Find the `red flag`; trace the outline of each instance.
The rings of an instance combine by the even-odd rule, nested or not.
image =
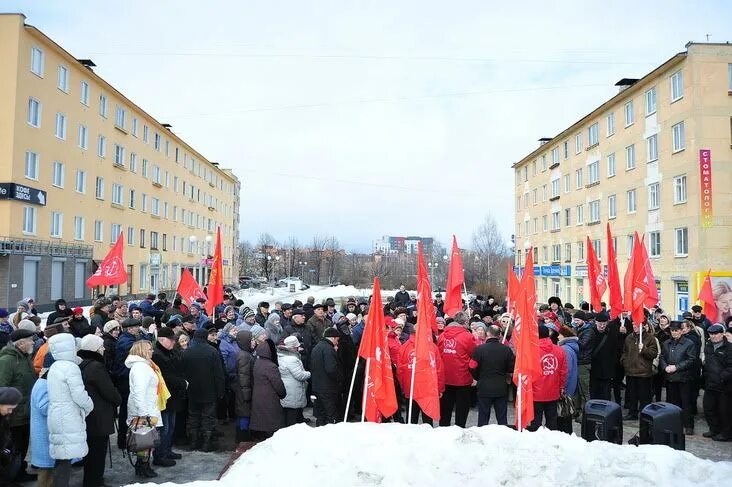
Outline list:
[[[710,274],[711,270],[709,270],[705,278],[697,299],[703,303],[703,311],[705,315],[713,324],[717,322],[719,313],[714,296],[712,287]]]
[[[636,231],[634,238],[633,250],[631,256],[625,276],[624,299],[625,306],[631,313],[632,320],[636,325],[640,325],[645,319],[644,310],[644,304],[649,297],[651,292],[650,286],[655,290],[655,280],[652,280],[652,273],[650,274],[651,282],[649,283],[649,276],[644,258],[644,246]],[[648,269],[650,268],[650,264],[648,264]]]
[[[194,278],[190,271],[187,268],[183,270],[176,292],[184,301],[190,305],[200,298],[206,299],[206,296]]]
[[[602,310],[601,299],[607,287],[604,274],[599,262],[592,242],[588,235],[587,240],[587,252],[588,274],[588,282],[590,290],[591,302],[593,309],[598,313]]]
[[[123,283],[127,281],[128,277],[124,263],[123,255],[124,249],[124,235],[121,231],[116,242],[112,248],[102,261],[94,274],[86,281],[87,287],[91,288],[102,285],[108,286]]]
[[[608,273],[609,300],[610,308],[610,313],[611,319],[619,317],[623,310],[623,300],[622,291],[620,285],[620,279],[617,264],[616,250],[614,245],[609,223],[606,228],[607,236]]]
[[[507,266],[507,310],[511,315],[514,319],[516,315],[516,302],[517,296],[520,290],[520,283],[510,263]]]
[[[377,276],[374,280],[372,301],[370,309],[374,310],[367,318],[362,340],[359,349],[359,357],[369,360],[367,386],[365,391],[366,397],[365,418],[371,422],[381,422],[382,417],[390,417],[397,411],[397,402],[393,374],[387,341],[387,337],[384,319],[379,280]]]
[[[655,279],[646,247],[641,239],[641,243],[640,247],[643,265],[643,272],[645,277],[645,281],[647,285],[647,294],[644,302],[645,306],[649,308],[656,305],[659,301],[659,297]]]
[[[432,331],[436,326],[436,312],[432,300],[431,290],[421,242],[418,247],[417,298],[417,324],[415,336],[415,352],[413,392],[412,397],[426,415],[436,421],[440,419],[440,408],[437,363],[438,358],[435,354],[435,350]]]
[[[217,233],[217,237],[213,261],[212,268],[209,277],[207,288],[208,294],[206,304],[206,310],[209,316],[213,316],[214,311],[216,306],[223,302],[223,266],[222,259],[223,259],[221,243],[221,230],[218,226]]]
[[[453,236],[452,248],[446,287],[446,295],[443,308],[445,314],[452,317],[459,311],[463,311],[462,294],[464,279],[463,264],[460,250],[457,244],[455,236]]]
[[[526,256],[526,262],[521,281],[521,285],[516,302],[517,315],[515,321],[512,340],[516,348],[516,359],[513,378],[514,382],[520,390],[521,397],[520,408],[518,399],[515,403],[517,427],[522,430],[534,419],[533,402],[533,382],[540,372],[538,341],[538,326],[536,320],[536,298],[533,259],[533,252],[530,248]],[[521,420],[520,425],[518,419],[520,414]]]

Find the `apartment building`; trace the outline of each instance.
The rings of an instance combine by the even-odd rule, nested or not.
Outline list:
[[[587,282],[586,239],[588,235],[605,269],[607,252],[605,236],[606,223],[610,223],[616,245],[618,267],[622,275],[627,267],[634,231],[644,235],[663,309],[673,316],[678,316],[693,305],[705,273],[711,268],[714,288],[720,307],[732,304],[732,115],[732,44],[688,43],[685,51],[677,54],[640,79],[620,79],[618,93],[554,137],[540,139],[540,146],[512,166],[515,171],[515,260],[517,268],[523,265],[527,249],[533,248],[539,301],[544,302],[554,294],[569,302],[589,301]]]
[[[175,289],[181,270],[190,268],[200,283],[206,283],[217,227],[221,226],[225,282],[234,282],[239,219],[239,180],[232,172],[207,159],[174,133],[170,124],[161,123],[95,73],[93,60],[76,58],[35,27],[26,23],[23,14],[4,14],[0,16],[0,140],[0,307],[13,307],[18,300],[32,295],[41,306],[61,297],[78,303],[89,302],[93,293],[84,284],[119,236],[124,235],[128,282],[111,291],[131,295]]]

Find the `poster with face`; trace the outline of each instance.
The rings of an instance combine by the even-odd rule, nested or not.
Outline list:
[[[712,289],[715,302],[719,313],[717,321],[724,323],[732,314],[732,276],[711,276]]]

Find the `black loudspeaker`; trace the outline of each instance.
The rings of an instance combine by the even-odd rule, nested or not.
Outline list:
[[[584,439],[588,441],[600,440],[618,444],[622,444],[623,434],[622,409],[618,404],[611,401],[601,400],[591,400],[586,402],[583,413],[581,428],[581,434]]]
[[[664,402],[657,402],[648,405],[641,411],[639,421],[639,444],[654,444],[665,445],[678,450],[685,450],[685,439],[682,421],[682,409],[675,405]]]

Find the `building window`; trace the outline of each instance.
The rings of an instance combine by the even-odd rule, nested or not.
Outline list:
[[[36,47],[31,48],[31,72],[42,78],[44,74],[44,54],[42,50]]]
[[[543,202],[547,201],[548,197],[548,191],[547,186],[545,183],[542,187],[542,202]]]
[[[569,174],[565,174],[567,175],[564,175],[564,189],[565,193],[569,193],[571,190],[571,177]]]
[[[145,231],[144,229],[140,229],[139,236],[139,242],[140,248],[145,248],[146,244],[145,243]]]
[[[63,218],[63,214],[59,212],[51,212],[51,223],[50,236],[56,238],[61,238],[62,236]]]
[[[123,107],[117,105],[116,109],[115,122],[115,126],[124,130],[126,129],[126,112]]]
[[[576,213],[577,215],[576,220],[576,224],[579,225],[583,225],[584,223],[584,205],[578,205],[576,208]]]
[[[684,257],[688,256],[688,230],[687,226],[682,228],[675,228],[675,256],[680,257]]]
[[[561,262],[561,244],[553,244],[552,247],[552,262]]]
[[[532,190],[533,198],[533,204],[535,207],[538,203],[538,190],[539,189],[535,188]]]
[[[542,261],[543,263],[547,263],[549,258],[548,251],[548,247],[546,246],[542,246]]]
[[[566,139],[563,143],[563,152],[564,158],[566,161],[569,157],[569,141],[567,140]]]
[[[610,195],[608,198],[608,217],[609,219],[616,218],[617,214],[617,206],[616,195]]]
[[[578,243],[577,241],[577,253],[578,261],[582,262],[583,261],[585,260],[585,248],[584,243],[583,241],[579,241]]]
[[[555,178],[557,179],[552,180],[551,184],[552,190],[551,195],[552,193],[552,198],[557,197],[559,197],[561,192],[561,181],[559,178]]]
[[[106,95],[102,94],[100,94],[99,101],[99,113],[103,118],[107,118],[108,110],[108,101]]]
[[[143,142],[146,144],[150,143],[149,142],[149,127],[146,125],[144,125],[143,128]]]
[[[23,234],[36,234],[37,214],[37,209],[33,207],[25,206],[23,214]]]
[[[56,117],[55,136],[60,139],[66,140],[67,128],[67,120],[65,115],[61,113],[56,113]]]
[[[636,188],[631,190],[627,191],[627,213],[635,213],[637,210],[637,205]]]
[[[160,134],[156,132],[154,135],[154,149],[158,151],[162,150],[161,149],[161,143],[162,139]]]
[[[150,231],[150,249],[153,250],[158,250],[158,233],[154,231]]]
[[[634,144],[630,144],[632,145],[627,146],[625,150],[626,154],[626,170],[631,170],[636,167],[635,152],[635,148]]]
[[[37,153],[31,151],[27,151],[25,161],[25,176],[27,179],[38,180],[39,174],[39,157]]]
[[[682,121],[672,126],[673,140],[673,145],[672,149],[674,153],[685,149],[685,133],[684,122]]]
[[[134,117],[133,116],[131,123],[131,133],[134,137],[138,137],[138,119]]]
[[[564,247],[564,258],[565,262],[571,262],[571,258],[572,250],[571,252],[572,247],[571,243],[565,243]]]
[[[575,144],[576,154],[578,154],[582,151],[583,147],[582,135],[583,134],[579,133],[575,135]]]
[[[732,63],[731,63],[729,64],[728,65],[728,92],[732,92]]]
[[[59,64],[58,71],[58,88],[64,92],[68,92],[69,84],[69,71],[67,67]]]
[[[552,213],[552,230],[559,230],[561,225],[560,218],[560,213],[561,212],[557,211]]]
[[[583,170],[584,169],[580,168],[576,170],[575,175],[575,185],[576,189],[580,189],[584,186]]]
[[[564,209],[565,221],[565,226],[567,227],[571,225],[571,208],[566,208]]]
[[[148,274],[147,273],[147,264],[141,264],[140,267],[140,289],[143,290],[147,289]]]
[[[633,101],[631,100],[625,104],[624,109],[625,127],[628,127],[634,123],[634,110]]]
[[[528,166],[524,166],[523,169],[523,181],[526,182],[528,181]]]
[[[589,218],[589,223],[596,223],[600,221],[600,200],[596,200],[589,203],[589,209],[590,213]]]
[[[160,184],[161,179],[160,174],[160,167],[156,165],[154,165],[152,169],[152,179],[153,183]]]
[[[142,161],[142,163],[141,174],[143,178],[148,178],[148,160],[143,158]]]
[[[615,113],[613,112],[609,114],[608,114],[606,118],[607,132],[607,137],[614,135],[615,131]]]
[[[94,240],[98,242],[102,242],[103,240],[103,221],[97,220],[95,220],[94,229]]]
[[[162,249],[163,251],[167,251],[167,234],[162,234]]]
[[[165,143],[165,156],[168,157],[170,156],[170,141],[166,140]]]
[[[147,195],[144,193],[142,193],[141,198],[141,211],[143,212],[147,212]]]
[[[98,155],[101,159],[106,157],[106,137],[100,134],[98,137]]]
[[[135,243],[135,231],[134,227],[128,226],[127,229],[127,242],[128,246],[133,246]]]
[[[673,102],[678,100],[683,97],[683,76],[682,71],[678,71],[672,75],[670,79],[671,87],[671,101]]]
[[[648,186],[648,204],[649,210],[654,210],[659,208],[660,204],[660,192],[659,183],[653,183]]]
[[[82,241],[84,240],[85,228],[85,221],[84,217],[79,216],[75,216],[74,221],[74,239]]]
[[[129,208],[131,209],[135,209],[136,202],[135,195],[136,197],[136,192],[134,189],[130,189],[129,194]]]
[[[615,154],[613,153],[607,156],[607,172],[608,178],[613,177],[616,175],[616,165]]]
[[[599,182],[599,161],[594,161],[588,165],[589,177],[589,184],[591,184]]]
[[[545,154],[541,156],[541,168],[542,172],[545,172],[547,169],[547,161],[546,156]],[[200,166],[199,167],[200,169]],[[200,174],[199,175],[200,177]]]
[[[85,105],[89,107],[90,99],[90,89],[88,81],[80,81],[80,102]]]
[[[599,124],[600,123],[596,122],[589,127],[588,132],[588,147],[593,147],[599,143]]]
[[[169,210],[168,212],[169,206],[167,202],[163,202],[163,217],[166,219],[168,219]]]
[[[117,144],[116,143],[114,149],[115,154],[114,159],[114,164],[120,166],[124,166],[125,156],[125,149],[124,147]]]
[[[151,214],[155,216],[159,216],[160,215],[159,208],[159,199],[152,196],[151,201]]]
[[[137,154],[132,152],[130,154],[129,166],[129,170],[133,173],[137,173]]]
[[[87,150],[88,146],[88,128],[84,125],[79,125],[78,136],[78,145],[82,150]]]
[[[52,179],[52,185],[60,188],[63,188],[64,184],[64,164],[60,162],[56,161],[53,164]]]
[[[42,109],[41,102],[33,97],[29,98],[28,106],[27,123],[34,127],[39,128],[41,124],[41,113]]]
[[[656,89],[655,87],[645,92],[645,115],[648,116],[656,112],[657,108],[656,95]]]
[[[102,177],[97,176],[96,178],[95,185],[95,197],[98,199],[103,200],[104,198],[104,178]]]
[[[655,134],[646,139],[647,155],[647,162],[652,162],[658,160],[658,142],[657,135]]]
[[[117,223],[111,223],[111,228],[110,243],[115,244],[119,236],[122,232],[121,229],[121,225]]]
[[[542,227],[544,232],[548,231],[548,219],[547,215],[543,215],[542,220]]]
[[[687,179],[686,175],[683,175],[674,177],[674,204],[687,203]]]
[[[649,250],[649,257],[660,257],[661,253],[661,235],[659,231],[649,232],[649,238],[648,242]]]
[[[76,170],[76,186],[75,191],[84,195],[86,191],[86,172],[82,170]]]
[[[551,153],[552,155],[552,165],[559,164],[560,160],[559,149],[560,148],[556,147],[554,148],[553,148]]]
[[[123,198],[123,194],[124,190],[122,185],[114,183],[112,187],[112,204],[123,205],[124,203]]]

